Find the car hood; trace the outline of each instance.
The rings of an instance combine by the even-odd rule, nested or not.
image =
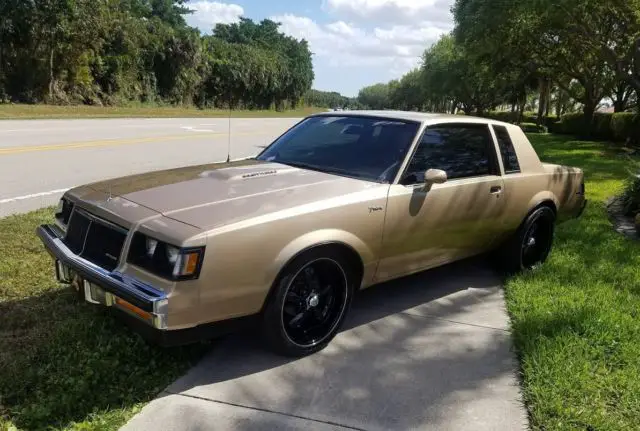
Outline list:
[[[281,164],[250,159],[229,163],[221,163],[158,171],[89,184],[87,188],[116,197],[120,197],[160,213],[165,216],[201,229],[207,230],[255,217],[357,192],[381,185],[374,183],[303,169],[296,168]]]

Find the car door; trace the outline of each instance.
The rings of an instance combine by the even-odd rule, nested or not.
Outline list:
[[[504,186],[493,137],[487,124],[475,123],[444,123],[427,127],[398,183],[390,186],[384,230],[382,253],[376,277],[379,281],[419,271],[477,254],[489,248],[495,235],[502,231],[500,220],[504,207],[502,196]],[[424,174],[429,169],[440,169],[447,172],[447,182],[425,187]]]

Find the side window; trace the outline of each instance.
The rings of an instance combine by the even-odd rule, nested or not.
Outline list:
[[[403,184],[418,184],[424,182],[424,173],[429,169],[440,169],[446,171],[448,179],[454,179],[499,174],[493,141],[487,124],[441,124],[443,125],[428,126],[407,169],[406,175],[403,179]]]
[[[517,156],[507,128],[503,126],[493,125],[493,127],[498,143],[500,150],[505,172],[506,174],[513,173],[520,173],[520,168]]]

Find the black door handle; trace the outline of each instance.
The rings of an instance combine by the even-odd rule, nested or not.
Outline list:
[[[493,194],[501,193],[502,189],[502,187],[500,186],[492,186],[490,189],[490,193]]]

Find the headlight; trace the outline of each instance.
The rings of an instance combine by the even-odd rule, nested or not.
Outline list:
[[[156,275],[172,280],[181,280],[194,279],[199,276],[200,269],[204,255],[204,247],[183,249],[147,236],[137,231],[133,237],[128,256],[127,261],[132,264],[140,267]]]
[[[146,240],[146,253],[147,257],[152,258],[155,252],[156,246],[157,248],[158,241],[147,237]]]
[[[171,264],[175,264],[177,261],[179,253],[179,249],[175,247],[171,246],[168,246],[165,248],[166,252],[166,256],[168,260]]]

